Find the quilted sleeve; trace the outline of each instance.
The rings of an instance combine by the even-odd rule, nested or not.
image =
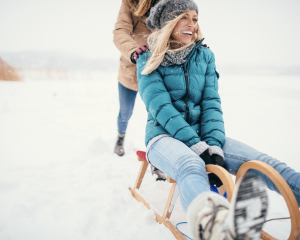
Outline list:
[[[222,118],[223,113],[221,107],[221,100],[218,91],[218,83],[219,75],[216,70],[214,54],[209,50],[206,58],[208,63],[207,68],[205,75],[205,85],[204,89],[202,93],[202,97],[200,105],[201,107],[200,124],[201,128],[200,135],[201,140],[206,142],[210,146],[216,145],[217,146],[222,147],[225,141],[225,131],[223,117]]]
[[[142,75],[141,73],[145,66],[147,61],[146,55],[145,53],[139,57],[137,63],[137,67],[138,87],[140,95],[145,105],[147,110],[172,137],[181,141],[189,147],[201,141],[195,130],[190,127],[190,126],[172,104],[171,97],[164,84],[163,79],[161,75],[157,69],[151,73],[147,75]]]

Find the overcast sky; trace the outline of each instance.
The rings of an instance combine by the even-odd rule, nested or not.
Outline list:
[[[64,51],[94,58],[111,59],[118,59],[120,54],[112,42],[113,37],[112,33],[119,9],[121,4],[121,0],[0,0],[0,51],[25,51],[29,50],[40,51]],[[199,7],[199,23],[207,43],[215,54],[217,63],[236,65],[240,64],[285,66],[300,65],[300,13],[300,0],[253,0],[249,1],[241,0],[196,0]]]

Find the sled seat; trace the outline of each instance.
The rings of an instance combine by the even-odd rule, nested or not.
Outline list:
[[[176,181],[168,176],[167,181],[172,184],[166,204],[162,215],[154,211],[156,215],[157,222],[162,223],[171,230],[176,239],[187,240],[176,228],[169,220],[171,216],[174,206],[179,195],[178,185],[177,187]],[[138,161],[142,162],[139,170],[137,178],[134,186],[129,188],[133,196],[137,201],[142,202],[150,210],[152,204],[145,199],[139,192],[139,189],[141,185],[149,163],[146,159],[146,153],[143,151],[133,150],[136,152]],[[214,173],[219,177],[223,184],[222,188],[219,188],[219,192],[222,194],[226,191],[228,201],[231,201],[232,196],[234,188],[234,183],[229,173],[223,168],[219,166],[215,165],[206,165],[206,169],[207,173]]]

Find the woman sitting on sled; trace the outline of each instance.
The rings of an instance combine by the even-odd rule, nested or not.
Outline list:
[[[262,178],[269,189],[278,191],[274,184],[264,175],[255,171],[237,183],[231,204],[224,198],[214,192],[210,192],[209,181],[205,166],[207,164],[215,164],[224,167],[231,173],[235,174],[243,163],[255,159],[267,163],[280,173],[290,186],[299,204],[300,200],[300,174],[279,161],[244,144],[225,136],[220,97],[218,93],[218,81],[219,75],[216,69],[214,55],[210,49],[201,46],[202,36],[197,20],[198,16],[198,8],[194,0],[163,0],[152,9],[146,25],[155,32],[150,35],[149,42],[150,50],[140,56],[137,62],[138,85],[140,94],[148,112],[148,119],[146,129],[147,160],[177,182],[179,188],[180,198],[183,208],[187,213],[187,217],[194,239],[259,239],[262,226],[265,220],[268,202],[266,192]],[[215,182],[219,179],[209,179]]]

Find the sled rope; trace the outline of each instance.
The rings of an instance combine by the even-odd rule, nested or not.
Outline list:
[[[176,229],[184,236],[188,239],[190,240],[194,240],[193,239],[189,237],[179,230],[177,226],[181,224],[187,224],[187,222],[180,222],[176,224]]]
[[[283,218],[276,218],[270,219],[265,221],[265,223],[270,221],[277,220],[291,219],[291,217],[285,217]]]

